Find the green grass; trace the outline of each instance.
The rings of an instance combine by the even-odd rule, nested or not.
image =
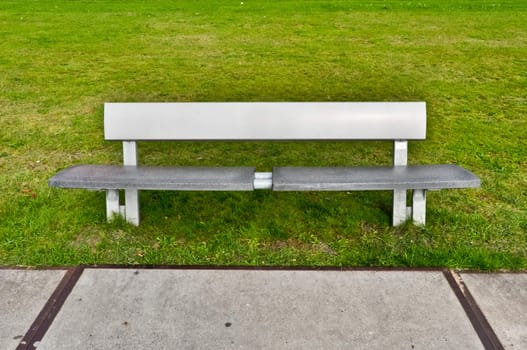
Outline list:
[[[526,0],[318,1],[209,0],[149,1],[57,1],[3,0],[0,7],[0,265],[143,264],[300,265],[323,266],[435,266],[491,270],[527,268],[527,4]],[[49,188],[46,181],[59,170],[77,163],[121,163],[121,145],[103,141],[103,101],[414,101],[428,102],[428,140],[409,143],[411,164],[456,163],[470,169],[482,178],[482,189],[429,192],[426,228],[412,226],[390,227],[391,194],[387,192],[321,193],[209,193],[141,192],[142,226],[133,227],[121,222],[105,223],[104,193]],[[140,162],[147,164],[218,165],[251,165],[263,172],[276,165],[328,165],[389,164],[391,144],[384,142],[332,143],[140,143]]]

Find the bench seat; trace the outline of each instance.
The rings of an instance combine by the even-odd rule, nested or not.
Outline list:
[[[278,191],[341,191],[364,190],[396,190],[423,189],[428,190],[450,188],[480,187],[480,179],[469,171],[456,165],[420,165],[418,166],[387,166],[365,167],[331,167],[327,168],[317,167],[276,167],[273,171],[273,190]]]
[[[152,190],[216,191],[252,191],[255,169],[250,167],[168,167],[97,165],[77,165],[59,172],[49,180],[50,187],[79,188],[98,190],[135,189]]]
[[[428,190],[450,188],[467,188],[480,186],[480,180],[470,171],[455,165],[419,165],[413,166],[336,167],[274,167],[272,175],[272,190],[277,191],[333,191],[415,189],[424,189]],[[50,179],[50,185],[54,187],[91,189],[96,190],[121,189],[206,191],[216,190],[250,191],[254,189],[255,168],[249,167],[166,167],[99,165],[79,165],[61,171]]]

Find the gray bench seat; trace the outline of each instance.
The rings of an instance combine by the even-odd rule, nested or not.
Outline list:
[[[250,167],[167,167],[100,165],[77,165],[61,171],[49,180],[50,187],[79,188],[98,190],[131,189],[156,190],[215,191],[252,191],[255,169]]]
[[[366,167],[333,167],[329,168],[315,167],[274,167],[273,172],[273,190],[278,191],[341,191],[364,190],[393,190],[424,189],[428,190],[452,188],[459,188],[480,187],[480,180],[474,174],[461,167],[454,165],[419,165],[415,166],[388,166]]]

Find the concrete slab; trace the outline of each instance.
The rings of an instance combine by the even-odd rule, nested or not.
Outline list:
[[[462,273],[461,276],[465,284],[489,322],[505,349],[527,349],[527,274],[500,273],[496,274],[468,273]]]
[[[0,349],[15,349],[18,345],[30,327],[65,274],[66,270],[48,270],[42,271],[38,270],[0,269]]]
[[[146,270],[86,269],[39,346],[38,350],[84,349],[307,349],[482,349],[483,347],[457,299],[441,272],[318,271],[242,270]]]

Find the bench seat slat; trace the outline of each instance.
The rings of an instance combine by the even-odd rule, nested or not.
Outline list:
[[[480,180],[475,175],[463,168],[455,165],[425,165],[423,166],[409,166],[346,167],[276,167],[273,171],[273,190],[278,191],[335,191],[358,190],[430,189],[480,187]]]
[[[255,168],[248,167],[163,167],[96,165],[78,165],[61,171],[49,180],[49,186],[54,187],[94,189],[103,189],[107,190],[116,189],[172,190],[201,191],[252,191]]]

